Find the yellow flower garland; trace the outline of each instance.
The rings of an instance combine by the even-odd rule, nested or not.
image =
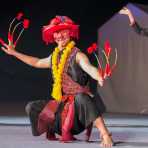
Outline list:
[[[58,63],[58,55],[60,51],[58,47],[56,47],[53,53],[52,58],[52,70],[54,82],[52,92],[52,94],[51,94],[54,99],[58,101],[61,101],[62,95],[62,75],[66,61],[68,57],[71,52],[72,48],[74,47],[75,43],[74,41],[70,41],[67,45],[65,49],[63,49],[63,52],[61,56],[59,64]]]

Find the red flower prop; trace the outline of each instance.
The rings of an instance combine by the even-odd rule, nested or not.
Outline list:
[[[5,43],[1,37],[0,39],[0,44],[2,44],[4,46]]]
[[[94,43],[89,47],[87,49],[87,53],[90,54],[94,54],[94,55],[97,60],[102,77],[103,76],[103,72],[101,64],[98,57],[97,56],[95,52],[97,49],[97,45],[98,44]]]
[[[100,74],[103,79],[104,77],[104,73],[103,69],[99,68],[98,67],[99,74]]]
[[[24,14],[21,12],[19,12],[16,17],[16,18],[18,21],[22,18]]]
[[[13,42],[13,37],[10,33],[9,31],[8,34],[8,40],[12,42]]]
[[[107,39],[107,41],[105,41],[104,48],[105,48],[105,52],[107,56],[108,57],[109,57],[112,50],[111,45],[110,47],[110,43]]]
[[[96,51],[97,47],[97,45],[98,44],[94,43],[92,45],[93,50]]]
[[[29,27],[29,23],[30,23],[28,19],[24,19],[23,24],[24,29],[27,29]]]
[[[94,48],[91,47],[87,48],[87,50],[88,54],[92,54],[93,53],[93,49]]]
[[[111,68],[109,64],[107,63],[105,67],[104,75],[111,76]]]
[[[9,42],[11,42],[12,46],[13,44],[14,46],[15,47],[19,40],[21,35],[22,35],[23,31],[29,27],[29,23],[30,23],[28,19],[24,19],[23,21],[20,21],[24,14],[21,12],[19,12],[16,16],[11,22],[9,26],[8,35],[7,37]],[[18,35],[14,35],[16,34],[16,29],[18,29],[18,27],[23,27],[19,33]],[[3,40],[1,39],[0,38],[0,42],[3,46],[5,44]],[[14,41],[14,37],[18,37],[15,39]],[[17,24],[16,22],[17,19]]]
[[[89,47],[87,49],[88,54],[91,54],[95,52],[97,48],[97,44],[95,43],[94,43]]]
[[[105,59],[106,63],[104,69],[103,66],[100,64],[104,62],[100,62],[99,59],[95,53],[95,52],[97,49],[97,45],[98,44],[94,43],[88,48],[87,49],[88,54],[92,54],[92,52],[95,56],[97,60],[98,64],[99,68],[98,66],[98,71],[100,74],[103,80],[104,79],[107,77],[110,77],[112,73],[116,66],[117,60],[117,51],[115,48],[115,55],[116,53],[115,60],[115,61],[113,65],[111,66],[109,62],[112,50],[111,46],[109,41],[107,41],[109,40],[105,41],[104,45],[104,49],[102,50],[105,57]]]

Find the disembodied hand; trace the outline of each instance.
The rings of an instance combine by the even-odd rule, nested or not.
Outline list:
[[[128,8],[124,7],[122,7],[124,8],[119,11],[119,14],[123,14],[128,16],[129,18],[130,24],[128,25],[132,26],[135,22],[135,21],[134,17],[132,13]]]
[[[131,14],[131,12],[127,7],[123,7],[119,12],[119,14],[122,14],[127,15]]]

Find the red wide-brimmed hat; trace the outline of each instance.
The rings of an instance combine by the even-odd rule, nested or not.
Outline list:
[[[53,33],[59,31],[59,30],[68,29],[70,30],[70,37],[78,39],[79,35],[79,25],[76,25],[69,17],[65,16],[57,16],[51,20],[49,24],[50,25],[44,26],[43,25],[42,36],[43,40],[47,43],[45,44],[52,43],[54,42]]]

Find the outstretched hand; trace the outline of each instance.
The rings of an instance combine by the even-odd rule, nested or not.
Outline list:
[[[130,25],[131,27],[135,22],[135,21],[134,17],[132,13],[127,7],[122,7],[124,8],[120,10],[119,13],[119,14],[123,14],[128,16],[129,17]]]
[[[119,12],[119,14],[122,14],[127,15],[131,14],[131,12],[127,7],[123,7]]]
[[[15,50],[14,46],[11,41],[9,41],[9,44],[4,44],[3,47],[0,48],[6,53],[10,55],[14,55],[12,54],[16,51]]]

